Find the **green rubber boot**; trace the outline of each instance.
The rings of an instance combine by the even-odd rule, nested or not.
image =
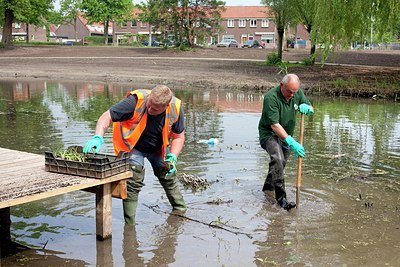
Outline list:
[[[182,195],[179,188],[178,181],[175,175],[171,176],[167,176],[164,174],[157,173],[160,174],[157,176],[166,193],[168,199],[173,208],[173,210],[184,211],[186,210],[186,205]]]
[[[123,207],[124,217],[125,223],[131,225],[135,224],[135,219],[136,211],[138,203],[138,196],[141,189],[144,185],[144,181],[145,171],[143,166],[137,165],[131,165],[132,173],[132,177],[127,179],[127,199],[123,200]]]
[[[126,199],[122,201],[124,202],[123,203],[124,219],[126,224],[130,225],[134,225],[135,223],[135,216],[138,203],[138,202],[133,200],[127,199]]]

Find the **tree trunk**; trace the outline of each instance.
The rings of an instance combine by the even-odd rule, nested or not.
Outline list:
[[[149,28],[149,32],[148,43],[148,47],[151,47],[152,39],[152,26],[150,22],[148,26]]]
[[[283,44],[284,28],[282,29],[278,28],[277,30],[278,34],[278,39],[277,50],[279,59],[282,61],[282,54]]]
[[[2,43],[3,43],[5,48],[7,48],[11,47],[13,42],[12,37],[12,24],[14,19],[14,15],[13,10],[9,9],[6,9],[4,15],[5,19],[4,20],[4,25],[3,32]]]
[[[315,62],[315,58],[316,46],[315,42],[311,40],[311,41],[310,58],[312,62],[313,65]],[[306,28],[309,35],[310,36],[311,36],[312,26],[313,25],[308,25]]]
[[[78,42],[77,37],[77,21],[78,17],[76,16],[75,15],[74,22],[74,32],[75,42]]]
[[[29,25],[30,24],[26,23],[26,43],[29,43]]]
[[[104,24],[104,31],[105,41],[105,45],[108,45],[108,30],[109,20],[106,20]]]

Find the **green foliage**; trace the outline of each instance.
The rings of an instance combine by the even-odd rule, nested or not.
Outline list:
[[[99,23],[107,21],[116,20],[128,20],[131,16],[131,11],[133,7],[132,1],[128,0],[83,0],[79,6],[80,9],[85,12],[85,16],[91,23],[95,22]]]
[[[276,52],[272,53],[271,53],[267,55],[266,64],[271,66],[275,66],[282,62],[281,58],[279,57],[278,53],[274,53]]]
[[[309,57],[310,58],[304,58],[302,62],[303,65],[307,66],[311,66],[315,63],[314,62],[313,58]]]
[[[201,0],[197,1],[179,0],[151,0],[146,2],[142,2],[138,7],[145,12],[139,15],[140,20],[148,23],[152,26],[153,32],[160,31],[165,39],[169,36],[173,35],[178,46],[183,40],[187,40],[188,46],[194,47],[194,38],[200,39],[204,36],[209,36],[211,35],[220,29],[221,12],[224,7],[224,2],[219,0]]]
[[[293,12],[294,7],[291,2],[292,1],[286,0],[261,0],[261,3],[269,7],[269,13],[266,15],[274,18],[276,27],[276,30],[278,34],[277,53],[280,60],[282,60],[283,40],[284,33],[290,24],[296,20],[295,16],[293,16],[294,10]]]
[[[35,41],[31,41],[28,43],[27,43],[24,41],[15,41],[14,44],[20,46],[29,46],[33,45],[38,46],[50,46],[59,45],[62,43],[56,42],[45,42]]]
[[[0,43],[0,49],[4,48],[5,47],[3,43],[1,41]]]
[[[84,36],[85,43],[92,45],[103,45],[105,42],[105,37],[103,36],[86,36],[85,38]],[[111,36],[108,41],[108,42],[112,41],[112,40]]]

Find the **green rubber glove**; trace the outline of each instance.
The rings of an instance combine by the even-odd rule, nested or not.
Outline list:
[[[92,139],[86,142],[83,149],[83,153],[91,153],[93,148],[96,148],[96,153],[98,153],[99,152],[101,147],[104,142],[104,141],[103,137],[99,135],[96,135],[92,137]]]
[[[303,146],[299,143],[296,141],[295,141],[293,137],[289,135],[288,137],[284,139],[284,140],[294,152],[298,158],[298,156],[299,156],[303,158],[305,157],[305,150]]]
[[[173,175],[176,171],[176,168],[177,158],[174,154],[170,153],[169,152],[166,156],[165,162],[171,166],[171,167],[169,171],[166,175],[169,176]]]
[[[300,112],[308,116],[313,114],[314,112],[313,107],[307,104],[303,104],[305,103],[301,104],[300,103],[299,110]]]

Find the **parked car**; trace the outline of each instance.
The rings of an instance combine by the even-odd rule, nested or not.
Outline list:
[[[245,41],[241,47],[244,48],[265,48],[256,40],[249,40]]]
[[[225,39],[223,40],[217,44],[217,47],[239,47],[239,45],[237,41],[233,39]]]
[[[160,47],[164,45],[164,44],[155,40],[152,40],[151,45],[153,47]],[[148,40],[144,40],[140,43],[144,46],[148,46]]]

